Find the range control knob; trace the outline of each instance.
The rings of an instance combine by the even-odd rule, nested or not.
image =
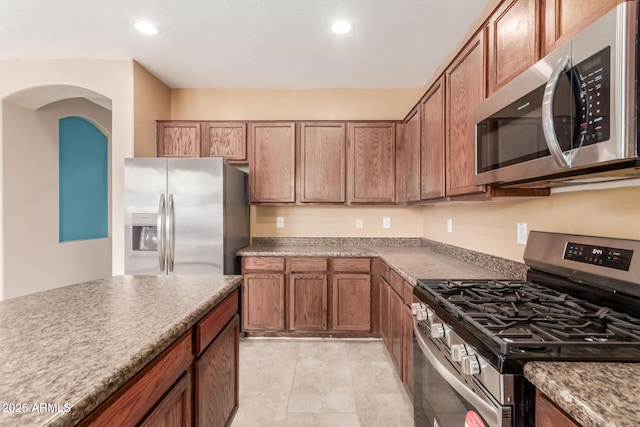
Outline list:
[[[464,344],[456,344],[452,346],[451,347],[450,351],[451,359],[456,362],[461,362],[462,358],[465,356],[469,355],[467,348]]]
[[[475,355],[468,355],[462,357],[461,362],[463,374],[468,375],[475,375],[480,373],[480,363],[478,359]]]
[[[431,326],[431,337],[434,338],[444,338],[446,333],[451,329],[447,326],[441,323],[433,323]]]
[[[426,321],[428,318],[427,310],[423,307],[418,307],[416,311],[416,317],[418,321]]]

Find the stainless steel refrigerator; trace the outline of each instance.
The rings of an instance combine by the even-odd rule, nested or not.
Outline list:
[[[216,275],[240,273],[240,260],[235,254],[237,250],[249,244],[249,218],[247,174],[217,158],[186,159],[172,158],[136,158],[125,160],[125,274],[149,274]]]

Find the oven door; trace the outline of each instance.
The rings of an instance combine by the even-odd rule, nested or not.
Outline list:
[[[432,426],[437,427],[511,427],[513,423],[513,416],[510,407],[501,406],[470,377],[465,377],[444,357],[443,353],[419,325],[414,317],[414,418],[416,427]]]

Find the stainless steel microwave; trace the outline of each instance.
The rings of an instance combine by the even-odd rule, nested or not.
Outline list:
[[[625,1],[490,96],[475,109],[476,134],[476,184],[493,184],[507,186],[545,186],[560,183],[602,180],[640,174],[637,120],[638,77],[638,3]]]

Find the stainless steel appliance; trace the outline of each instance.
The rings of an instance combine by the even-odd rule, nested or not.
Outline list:
[[[204,275],[240,274],[239,258],[235,254],[237,250],[248,245],[249,234],[248,187],[247,174],[217,158],[195,159],[163,158],[125,159],[125,274],[171,274]]]
[[[634,2],[622,2],[621,4],[493,94],[477,107],[475,115],[476,127],[476,184],[498,184],[504,186],[530,187],[618,178],[640,174],[638,131],[636,124],[638,109],[637,91],[638,25],[638,4]]]
[[[551,360],[572,361],[619,361],[640,362],[640,241],[538,232],[531,232],[524,257],[529,269],[525,280],[419,280],[413,294],[422,302],[414,304],[414,406],[416,426],[464,427],[466,417],[476,419],[466,424],[493,427],[533,426],[535,422],[534,401],[535,389],[523,376],[523,365],[529,361]]]

